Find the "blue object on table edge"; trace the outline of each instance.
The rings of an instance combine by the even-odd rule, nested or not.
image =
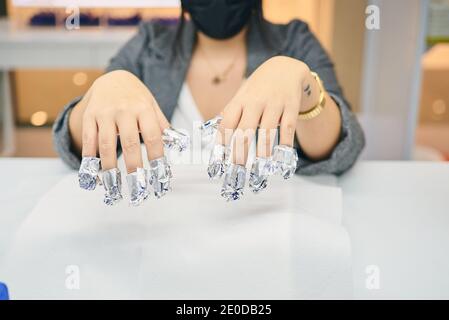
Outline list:
[[[1,282],[0,283],[0,300],[9,300],[8,288],[7,288],[6,284],[5,284]]]

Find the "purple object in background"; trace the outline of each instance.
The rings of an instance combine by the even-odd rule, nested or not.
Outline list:
[[[99,26],[100,24],[100,17],[94,15],[90,13],[81,13],[80,16],[80,26]]]
[[[51,12],[44,12],[46,11],[37,13],[30,18],[29,25],[34,26],[57,26],[57,18],[55,13]],[[113,17],[107,17],[107,26],[136,26],[143,20],[141,15],[137,13],[137,14],[125,18]],[[91,13],[80,13],[79,20],[80,26],[100,26],[100,16],[97,16]],[[176,25],[180,19],[177,18],[153,18],[150,20],[165,26],[169,26]]]
[[[107,21],[109,26],[134,26],[139,24],[142,19],[142,18],[140,14],[136,14],[136,15],[129,17],[125,18],[109,17]]]
[[[54,13],[50,12],[39,12],[31,17],[29,23],[32,26],[56,26],[56,16]]]

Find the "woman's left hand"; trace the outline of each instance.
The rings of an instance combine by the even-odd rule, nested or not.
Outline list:
[[[233,157],[233,163],[245,166],[248,155],[248,150],[258,128],[257,157],[266,158],[271,156],[276,130],[280,124],[279,139],[279,145],[293,146],[296,126],[298,119],[298,113],[302,111],[301,104],[304,91],[303,87],[304,79],[311,74],[307,65],[299,60],[283,56],[276,56],[266,61],[248,78],[222,113],[223,118],[219,127],[218,143],[228,147],[233,137],[235,137]]]

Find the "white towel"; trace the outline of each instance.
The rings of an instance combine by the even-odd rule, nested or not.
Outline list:
[[[173,192],[158,200],[152,197],[139,208],[129,207],[125,200],[116,207],[106,207],[102,202],[102,188],[91,192],[78,189],[76,174],[66,176],[45,195],[30,214],[17,233],[13,245],[6,258],[3,279],[8,285],[13,299],[143,298],[164,299],[277,299],[350,298],[352,294],[350,243],[347,232],[341,225],[342,203],[341,190],[333,185],[335,181],[333,177],[304,178],[297,176],[286,182],[276,176],[270,180],[268,190],[258,195],[251,194],[248,189],[242,201],[227,204],[219,195],[220,183],[208,181],[205,166],[174,166]]]

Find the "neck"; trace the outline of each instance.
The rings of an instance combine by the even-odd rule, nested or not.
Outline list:
[[[245,27],[236,35],[228,39],[220,40],[214,39],[207,36],[201,32],[198,32],[198,37],[197,46],[203,50],[215,55],[219,56],[223,55],[227,56],[231,52],[235,52],[237,49],[245,47],[247,27]]]

